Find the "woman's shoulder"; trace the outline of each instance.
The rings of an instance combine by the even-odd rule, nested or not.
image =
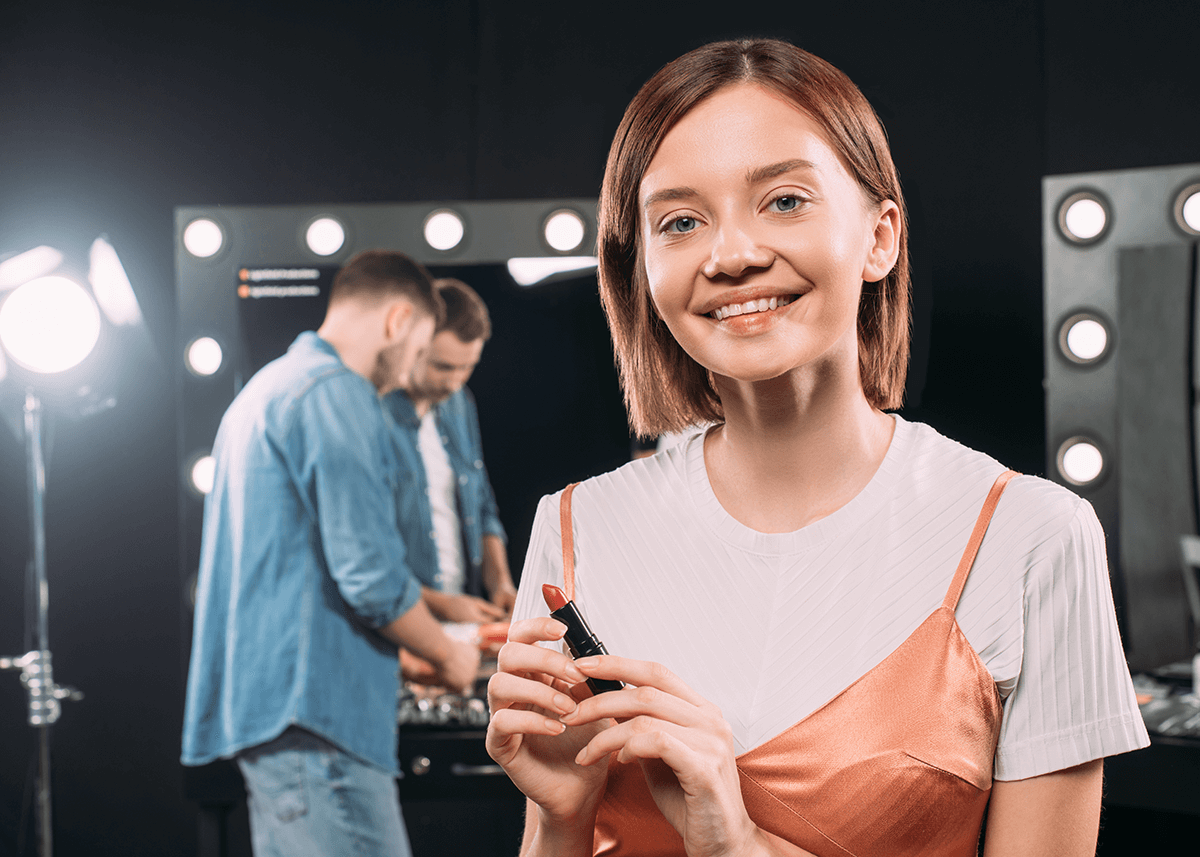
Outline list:
[[[907,477],[910,491],[916,494],[955,496],[972,503],[983,498],[999,476],[1009,468],[991,456],[945,436],[925,423],[905,423],[908,434]],[[1007,485],[995,510],[992,528],[1039,532],[1043,534],[1081,528],[1087,530],[1095,515],[1087,501],[1066,487],[1035,474],[1018,473]]]
[[[693,456],[702,452],[702,438],[698,435],[653,455],[633,460],[609,471],[580,481],[541,498],[537,516],[546,518],[557,533],[563,493],[571,487],[571,515],[598,516],[609,518],[635,517],[648,508],[660,508],[665,503],[688,493],[688,468],[694,465]],[[693,448],[692,444],[701,444],[701,447]]]

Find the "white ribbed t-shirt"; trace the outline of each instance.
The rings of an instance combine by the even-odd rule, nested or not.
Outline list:
[[[430,510],[439,569],[438,575],[441,591],[453,594],[462,594],[465,586],[466,566],[462,548],[461,524],[458,513],[456,477],[441,438],[432,408],[421,417],[417,438],[417,446],[423,461],[427,479]]]
[[[942,602],[984,501],[1003,465],[922,425],[897,417],[893,441],[877,473],[855,498],[832,514],[792,533],[761,534],[732,519],[714,496],[705,468],[702,433],[651,458],[641,459],[579,485],[573,496],[577,604],[610,653],[662,663],[720,709],[732,727],[737,753],[760,745],[818,709],[892,653]],[[1062,487],[1038,477],[1014,478],[1001,498],[958,605],[957,622],[1002,691],[1004,713],[994,775],[1001,780],[1025,779],[1149,744],[1119,638],[1107,570],[1103,533],[1089,503]],[[542,499],[534,524],[513,618],[547,615],[541,584],[563,585],[558,494]]]

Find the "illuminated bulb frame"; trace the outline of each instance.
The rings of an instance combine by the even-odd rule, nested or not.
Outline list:
[[[438,254],[451,255],[461,251],[468,243],[470,232],[468,221],[465,215],[460,211],[447,207],[442,207],[431,211],[423,218],[422,223],[420,239],[429,249]],[[462,228],[463,232],[457,243],[447,248],[439,248],[430,243],[426,234],[429,222],[440,214],[449,214],[457,218]]]
[[[1072,313],[1061,322],[1058,328],[1058,344],[1060,354],[1072,363],[1078,366],[1093,366],[1105,360],[1113,350],[1113,325],[1106,319],[1095,311],[1083,310]],[[1092,321],[1101,325],[1107,334],[1107,338],[1104,349],[1096,356],[1092,358],[1082,358],[1072,352],[1068,345],[1068,335],[1072,327],[1082,321]]]
[[[343,254],[351,244],[351,237],[349,227],[344,219],[328,213],[321,213],[305,220],[300,230],[299,242],[304,251],[310,254],[315,258],[321,260],[336,260]],[[321,254],[310,246],[308,238],[309,231],[318,221],[329,220],[337,224],[342,230],[342,241],[339,247],[330,254]]]
[[[1082,189],[1071,193],[1061,200],[1058,206],[1056,219],[1059,233],[1069,244],[1082,247],[1099,243],[1111,232],[1114,214],[1112,206],[1108,199],[1097,191],[1086,189]],[[1091,200],[1099,204],[1105,212],[1105,224],[1098,234],[1090,238],[1082,238],[1073,234],[1066,226],[1066,215],[1071,206],[1082,200]]]
[[[1190,182],[1176,194],[1172,208],[1174,221],[1178,228],[1189,236],[1200,236],[1200,230],[1189,225],[1184,218],[1184,205],[1190,197],[1196,194],[1200,194],[1200,181]]]
[[[199,262],[210,263],[221,259],[229,249],[230,241],[230,229],[214,216],[207,214],[192,218],[180,233],[180,241],[189,257]],[[195,223],[201,219],[215,224],[221,236],[221,244],[215,252],[207,256],[196,255],[186,244],[186,232]]]
[[[183,363],[190,374],[196,378],[205,380],[219,376],[225,368],[228,356],[218,338],[206,333],[202,333],[193,337],[188,341],[183,350]],[[193,367],[190,358],[191,348],[202,339],[211,339],[221,351],[221,361],[216,370],[209,374],[204,374]]]
[[[552,211],[543,218],[541,224],[541,238],[548,250],[552,253],[565,256],[572,255],[579,255],[577,251],[584,245],[588,235],[588,220],[576,210],[569,208],[559,208]],[[550,244],[547,234],[547,229],[551,220],[557,216],[566,214],[572,216],[579,222],[582,232],[579,241],[571,247],[560,249]]]
[[[1093,488],[1101,484],[1107,476],[1110,469],[1110,455],[1105,446],[1093,436],[1081,434],[1075,434],[1060,443],[1057,449],[1055,461],[1058,475],[1070,485],[1080,488]],[[1086,443],[1096,448],[1101,456],[1101,468],[1099,472],[1093,479],[1085,481],[1076,480],[1066,473],[1064,465],[1064,458],[1067,451],[1077,443]]]
[[[193,479],[193,472],[196,465],[203,459],[212,455],[211,449],[202,449],[194,452],[187,459],[182,472],[181,476],[192,496],[204,501],[206,494],[197,487]]]

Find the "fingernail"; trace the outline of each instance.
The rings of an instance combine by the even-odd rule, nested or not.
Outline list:
[[[587,657],[575,661],[575,665],[583,669],[593,668],[599,664],[598,658],[594,657]]]
[[[582,765],[586,754],[586,747],[578,753],[574,760],[577,765]]]
[[[555,732],[555,734],[560,734],[567,728],[566,725],[558,721],[547,719],[546,721],[547,727]]]
[[[575,683],[578,683],[586,680],[586,675],[573,663],[567,665],[566,672],[569,680]]]
[[[555,708],[565,715],[573,712],[576,707],[575,702],[570,698],[563,694],[556,694],[553,700]]]

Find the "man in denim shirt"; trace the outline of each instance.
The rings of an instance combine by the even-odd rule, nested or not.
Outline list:
[[[379,395],[404,382],[444,310],[426,271],[403,254],[370,250],[351,259],[334,280],[327,315],[319,331],[300,334],[287,353],[260,370],[237,396],[222,419],[213,449],[216,465],[214,487],[206,499],[193,643],[186,698],[182,761],[193,766],[235,756],[247,783],[255,855],[410,854],[396,791],[397,646],[404,646],[431,663],[445,685],[459,690],[472,685],[479,663],[478,649],[450,640],[425,605],[395,524],[394,481],[398,472]]]
[[[508,567],[504,533],[484,463],[475,403],[465,384],[478,362],[492,328],[486,306],[475,291],[457,279],[437,280],[437,289],[446,306],[446,316],[404,388],[391,393],[382,400],[395,422],[393,438],[402,469],[398,484],[397,505],[400,529],[409,553],[409,564],[423,585],[426,602],[437,617],[448,621],[485,623],[507,617],[517,594]]]

